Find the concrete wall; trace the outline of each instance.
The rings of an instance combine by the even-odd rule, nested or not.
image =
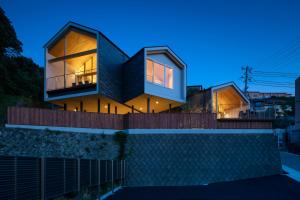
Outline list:
[[[296,80],[295,85],[295,95],[296,103],[295,124],[297,130],[300,130],[300,77]]]
[[[250,131],[242,130],[213,130],[206,129],[202,130],[191,129],[186,131],[168,130],[168,134],[165,130],[142,130],[135,129],[128,130],[129,134],[126,146],[127,155],[126,160],[126,177],[128,186],[159,186],[194,185],[205,184],[214,182],[236,180],[276,174],[281,173],[281,166],[279,154],[277,147],[277,141],[270,131],[266,134],[267,130],[254,130]],[[0,128],[0,155],[43,157],[74,158],[99,159],[113,159],[117,157],[119,146],[113,142],[112,136],[113,130],[108,136],[101,133],[96,134],[63,132],[43,130]],[[257,131],[257,135],[252,133]]]
[[[129,136],[128,149],[129,155],[127,158],[127,186],[167,186],[196,185],[217,182],[251,178],[272,175],[281,173],[281,164],[279,152],[277,148],[277,141],[272,134],[227,134],[135,134]]]

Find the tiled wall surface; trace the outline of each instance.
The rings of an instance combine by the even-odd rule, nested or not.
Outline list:
[[[274,136],[270,134],[194,134],[138,134],[129,136],[128,147],[128,157],[126,158],[127,168],[127,182],[128,186],[171,186],[194,185],[204,184],[223,181],[227,181],[272,175],[281,173],[281,164],[279,152],[276,145],[276,140]]]

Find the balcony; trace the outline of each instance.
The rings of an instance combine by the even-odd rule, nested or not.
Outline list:
[[[47,92],[49,95],[54,94],[61,94],[70,92],[75,91],[90,89],[96,88],[96,84],[97,80],[96,71],[91,71],[91,72],[67,74],[59,76],[51,77],[47,79]]]

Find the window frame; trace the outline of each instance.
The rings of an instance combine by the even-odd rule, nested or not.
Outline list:
[[[157,85],[164,88],[172,90],[174,89],[174,68],[173,68],[169,65],[163,63],[147,57],[146,60],[146,81],[155,85]],[[154,70],[155,72],[154,67],[154,63],[158,64],[163,66],[164,72],[164,76],[163,74],[164,79],[162,84],[161,84],[154,82],[154,75],[155,77]],[[166,84],[166,68],[171,69],[172,71],[172,75],[173,79],[172,83],[172,87],[167,87]],[[152,74],[151,81],[148,80],[148,79],[147,70],[148,72],[147,66],[148,68],[147,62],[148,60],[152,62]]]

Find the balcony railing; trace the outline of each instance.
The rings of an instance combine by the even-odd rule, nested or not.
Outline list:
[[[89,71],[74,73],[61,75],[48,78],[47,79],[47,91],[60,90],[60,89],[73,88],[79,87],[88,86],[95,84],[96,84],[97,81],[96,70],[87,70]]]

